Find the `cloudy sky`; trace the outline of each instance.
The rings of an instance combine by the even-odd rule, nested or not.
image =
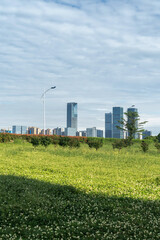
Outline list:
[[[142,120],[148,120],[146,128],[156,134],[160,132],[160,6],[160,0],[154,0],[66,0],[0,0],[0,128],[5,127],[7,128],[15,124],[43,127],[43,107],[41,97],[43,90],[55,85],[58,87],[46,95],[46,113],[47,127],[66,127],[66,103],[73,101],[78,103],[79,129],[95,126],[104,130],[104,114],[111,111],[113,106],[122,106],[125,110],[133,104],[137,107]]]

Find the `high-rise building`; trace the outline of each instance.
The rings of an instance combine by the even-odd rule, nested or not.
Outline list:
[[[97,129],[97,137],[103,138],[103,130],[101,130]]]
[[[45,135],[52,135],[52,130],[50,129],[46,129],[45,131]]]
[[[67,128],[72,128],[76,129],[77,132],[77,121],[78,117],[77,110],[77,103],[71,102],[73,103],[67,103]]]
[[[84,131],[79,131],[79,135],[78,136],[82,137],[86,137],[86,131],[82,130]]]
[[[12,126],[12,133],[15,134],[26,134],[27,132],[27,126],[21,126],[16,125]]]
[[[44,135],[45,132],[44,129],[42,129],[40,134],[43,135]]]
[[[89,137],[97,137],[97,131],[96,127],[92,127],[94,128],[87,128],[86,131],[86,136]]]
[[[152,136],[152,132],[147,130],[146,130],[142,132],[142,139],[145,139],[147,137]]]
[[[41,134],[41,129],[40,128],[36,128],[36,133],[37,135]]]
[[[138,115],[138,109],[133,107],[127,109],[127,113],[129,114],[128,118],[128,122],[131,122],[134,118],[134,121],[137,117],[136,116],[136,112]],[[137,133],[136,132],[133,136],[134,139],[138,139],[139,138],[139,134]],[[138,121],[135,121],[135,127],[138,128]],[[128,131],[128,136],[130,136],[130,134]],[[133,112],[133,116],[132,114]],[[135,112],[135,116],[134,114]]]
[[[21,126],[21,134],[26,134],[27,132],[27,126]]]
[[[26,134],[27,132],[27,126],[21,126],[16,125],[12,126],[12,133],[15,134]]]
[[[34,127],[29,127],[28,130],[28,134],[35,134],[36,136],[36,129],[38,128]]]
[[[56,127],[58,128],[54,128],[53,131],[53,135],[64,135],[65,129],[66,128],[62,128]]]
[[[13,126],[12,127],[12,133],[15,134],[21,134],[21,126],[15,125]]]
[[[112,138],[113,136],[113,117],[112,113],[105,113],[105,138]]]
[[[118,125],[118,127],[122,127],[124,126],[120,123],[118,122],[121,121],[123,118],[123,108],[121,107],[113,107],[113,138],[117,138],[122,139],[124,138],[124,135],[123,130],[117,128]]]

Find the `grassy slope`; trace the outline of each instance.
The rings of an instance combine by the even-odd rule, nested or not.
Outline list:
[[[159,239],[160,219],[160,156],[152,146],[150,152],[145,154],[140,152],[139,145],[135,144],[131,149],[123,149],[121,152],[117,151],[113,151],[110,144],[106,144],[103,148],[97,151],[88,149],[88,146],[82,145],[80,149],[71,149],[50,146],[47,150],[39,146],[35,151],[29,143],[19,144],[0,144],[0,239],[37,239],[146,239]]]

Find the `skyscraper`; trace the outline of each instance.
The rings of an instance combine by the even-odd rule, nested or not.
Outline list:
[[[105,113],[105,138],[112,138],[113,136],[113,117],[112,113]]]
[[[78,117],[77,110],[77,103],[71,102],[73,103],[67,103],[67,128],[75,128],[77,132],[77,121]]]
[[[127,110],[128,113],[133,113],[133,115],[129,116],[128,117],[128,122],[132,121],[132,119],[136,119],[137,117],[136,116],[136,112],[138,115],[138,109],[133,107],[129,108]],[[135,133],[133,137],[135,138],[133,139],[138,139],[139,138],[139,134],[137,133]],[[138,121],[135,122],[135,126],[137,129],[138,125]],[[130,135],[128,131],[128,137]],[[135,116],[134,114],[135,112]]]
[[[124,138],[123,130],[117,128],[117,126],[122,127],[123,127],[122,124],[119,123],[119,120],[120,122],[123,118],[123,108],[121,107],[113,107],[113,138],[117,138],[122,139]]]

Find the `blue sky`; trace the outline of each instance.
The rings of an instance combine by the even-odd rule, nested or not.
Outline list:
[[[71,101],[78,102],[79,118],[79,130],[94,126],[104,129],[104,113],[111,111],[113,106],[122,106],[125,110],[133,104],[138,108],[142,120],[148,120],[146,127],[155,134],[160,133],[160,96],[159,92],[160,82],[160,0],[154,0],[120,0],[109,1],[91,0],[15,0],[0,0],[0,7],[0,117],[0,127],[7,127],[16,124],[43,127],[42,102],[40,98],[44,88],[48,88],[53,85],[57,86],[56,91],[48,93],[46,100],[46,111],[47,127],[66,127],[66,104]]]

